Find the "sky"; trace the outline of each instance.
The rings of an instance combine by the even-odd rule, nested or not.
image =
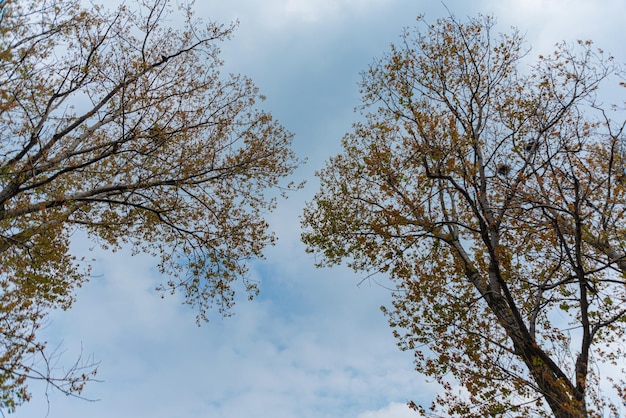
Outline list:
[[[163,298],[153,289],[163,280],[155,269],[156,260],[124,250],[113,253],[90,247],[79,234],[75,237],[73,251],[94,259],[92,279],[77,292],[77,301],[70,310],[53,312],[41,335],[51,347],[59,347],[59,366],[68,365],[80,354],[99,362],[98,382],[90,383],[82,395],[92,401],[70,398],[33,383],[33,400],[11,416],[19,418],[147,417],[156,418],[243,417],[266,418],[400,418],[417,417],[405,404],[410,400],[429,404],[438,388],[413,370],[411,353],[400,352],[380,308],[391,301],[384,277],[369,280],[344,268],[315,269],[314,260],[299,241],[301,209],[319,187],[314,175],[330,156],[340,152],[340,139],[358,116],[353,111],[359,103],[358,74],[397,41],[403,28],[414,25],[416,16],[423,13],[430,22],[453,12],[459,19],[479,13],[495,15],[500,32],[517,26],[533,48],[529,58],[549,51],[556,42],[591,39],[622,63],[626,61],[623,28],[626,4],[625,0],[449,0],[445,2],[416,0],[196,0],[195,9],[202,18],[225,23],[240,20],[234,38],[221,46],[227,71],[250,75],[267,99],[262,105],[294,134],[294,150],[309,161],[296,172],[296,179],[307,179],[307,186],[284,202],[267,218],[280,241],[266,252],[266,259],[251,264],[251,276],[258,281],[261,293],[252,303],[242,298],[234,309],[235,316],[223,319],[215,313],[208,324],[197,327],[194,312],[176,295]]]

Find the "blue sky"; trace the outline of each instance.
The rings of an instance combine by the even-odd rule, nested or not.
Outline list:
[[[208,20],[227,22],[237,18],[241,22],[234,38],[222,46],[226,70],[249,75],[268,99],[262,104],[294,134],[295,152],[309,160],[297,173],[297,178],[309,180],[305,188],[281,203],[269,220],[280,241],[266,252],[267,259],[251,264],[251,275],[260,282],[261,295],[254,301],[239,301],[233,317],[223,319],[215,314],[209,324],[195,326],[195,313],[182,304],[177,295],[161,299],[154,289],[161,279],[154,268],[156,261],[143,255],[133,256],[126,250],[110,253],[96,249],[85,254],[94,259],[92,280],[78,291],[78,301],[70,311],[53,313],[43,334],[51,347],[58,346],[64,353],[58,364],[69,364],[80,352],[100,362],[98,377],[104,381],[90,384],[83,395],[99,401],[89,402],[50,392],[47,401],[41,386],[32,385],[34,400],[13,415],[20,418],[145,417],[159,418],[236,417],[274,418],[301,417],[403,418],[417,416],[405,406],[407,399],[428,403],[437,388],[413,371],[411,354],[399,351],[379,307],[390,302],[389,291],[375,283],[345,269],[315,269],[313,256],[305,253],[299,241],[299,214],[318,186],[313,173],[324,166],[325,159],[340,151],[340,139],[356,117],[352,110],[359,104],[357,81],[374,57],[380,56],[419,13],[432,21],[449,13],[441,2],[422,0],[196,0],[197,14]],[[481,0],[448,0],[447,8],[461,18],[481,12],[496,16],[501,32],[517,25],[533,47],[528,61],[561,40],[591,39],[623,63],[626,59],[623,30],[626,2],[622,0]],[[76,235],[74,252],[84,255],[88,244]]]

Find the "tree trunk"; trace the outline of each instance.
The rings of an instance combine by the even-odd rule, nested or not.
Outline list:
[[[481,293],[491,309],[507,332],[512,341],[516,353],[527,367],[539,390],[548,404],[555,417],[560,418],[588,418],[584,397],[584,393],[576,389],[567,376],[555,362],[551,359],[549,355],[540,348],[522,321],[518,320],[502,296],[490,291],[480,282],[478,272],[470,269],[467,274],[471,281]]]
[[[538,368],[531,373],[533,376],[551,410],[556,418],[584,418],[588,417],[584,400],[578,399],[572,391],[564,384],[557,380],[555,380],[545,368]]]
[[[530,373],[551,410],[556,418],[588,418],[584,397],[584,393],[580,393],[564,375],[557,365],[551,362],[545,362],[546,354],[533,343],[523,342],[519,345],[514,338],[514,343],[520,356],[529,369]]]

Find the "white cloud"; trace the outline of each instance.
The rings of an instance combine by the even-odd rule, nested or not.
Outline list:
[[[511,0],[489,0],[483,2],[484,8],[489,12],[493,13],[499,22],[504,25],[512,25],[518,27],[527,37],[533,47],[533,54],[550,52],[555,43],[562,41],[574,42],[579,39],[595,41],[598,46],[615,53],[623,50],[621,37],[614,35],[622,30],[622,23],[614,17],[626,15],[626,3],[621,0],[607,0],[600,3],[592,0],[529,0],[525,1]]]
[[[241,19],[246,22],[251,22],[275,30],[293,29],[299,27],[303,24],[320,24],[324,25],[335,21],[370,12],[391,4],[397,0],[236,0],[231,2],[223,9],[229,11],[232,17]]]
[[[417,413],[409,408],[406,403],[398,403],[394,402],[383,408],[374,411],[370,411],[359,414],[357,418],[415,418],[418,416]]]
[[[355,417],[363,409],[371,409],[412,393],[421,393],[421,378],[412,371],[411,354],[399,352],[384,319],[376,307],[388,300],[387,292],[377,287],[356,287],[356,278],[344,269],[313,271],[307,254],[292,252],[281,263],[265,262],[254,265],[265,269],[259,275],[263,292],[257,302],[240,301],[234,317],[226,319],[214,318],[212,323],[199,327],[195,325],[192,311],[181,305],[178,297],[159,298],[152,289],[160,281],[153,268],[154,261],[144,256],[131,257],[127,250],[112,254],[98,251],[94,274],[99,276],[80,290],[76,305],[69,312],[56,312],[44,335],[52,345],[61,344],[69,349],[60,364],[68,364],[81,348],[101,362],[99,377],[105,382],[88,386],[85,397],[102,399],[95,403],[87,403],[52,392],[50,417],[69,417],[149,416],[154,418],[216,416],[227,418],[246,416],[281,418]],[[44,417],[47,410],[40,387],[32,403],[18,410],[16,417]]]

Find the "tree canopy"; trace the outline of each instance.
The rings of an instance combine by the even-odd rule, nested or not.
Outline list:
[[[220,75],[219,43],[230,37],[236,25],[206,24],[193,15],[192,6],[181,2],[176,9],[169,0],[142,0],[123,4],[114,10],[94,5],[85,8],[79,0],[5,0],[0,3],[0,325],[0,405],[10,411],[29,397],[26,385],[29,379],[42,379],[68,393],[78,393],[92,374],[80,364],[58,377],[46,362],[45,342],[36,339],[36,332],[50,308],[69,308],[76,288],[89,278],[89,265],[69,254],[71,235],[80,229],[106,249],[127,245],[160,258],[159,269],[166,279],[162,291],[181,291],[203,320],[212,305],[226,315],[234,303],[234,283],[240,283],[252,298],[256,293],[255,283],[246,279],[246,261],[261,257],[263,248],[275,240],[263,216],[274,207],[279,192],[298,187],[281,181],[300,163],[290,149],[292,135],[255,104],[261,97],[250,79],[240,75]],[[180,30],[168,27],[171,19],[181,19]]]
[[[598,99],[601,85],[613,81],[612,94],[623,95],[624,73],[613,59],[587,42],[557,44],[553,52],[528,65],[529,50],[518,31],[495,35],[493,18],[481,16],[462,22],[452,16],[430,24],[422,20],[363,74],[361,118],[343,139],[343,152],[331,159],[319,174],[321,188],[305,209],[303,241],[320,256],[320,267],[345,262],[358,272],[387,275],[396,283],[393,306],[384,308],[402,350],[414,351],[416,370],[441,384],[441,392],[429,407],[410,403],[421,412],[466,417],[499,416],[541,416],[578,417],[616,415],[624,399],[623,345],[626,317],[626,190],[623,109],[606,106]]]

